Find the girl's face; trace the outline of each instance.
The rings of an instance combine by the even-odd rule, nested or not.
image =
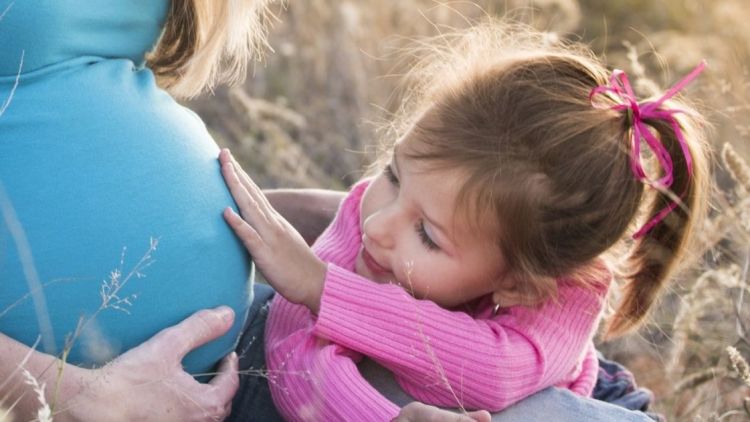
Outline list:
[[[424,164],[407,157],[402,153],[410,141],[405,140],[397,145],[390,163],[371,183],[365,191],[360,207],[361,217],[362,246],[356,258],[355,269],[357,273],[374,281],[384,283],[392,282],[400,285],[417,298],[430,300],[446,308],[457,306],[497,290],[504,265],[501,253],[495,243],[494,235],[472,231],[462,216],[454,218],[456,200],[463,176],[458,170],[425,171]]]

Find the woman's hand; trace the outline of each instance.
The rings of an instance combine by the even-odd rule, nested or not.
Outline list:
[[[64,393],[59,416],[55,414],[55,420],[98,421],[221,421],[229,415],[233,397],[239,385],[237,355],[233,352],[222,361],[217,374],[208,384],[201,384],[183,370],[181,360],[190,351],[224,334],[231,326],[234,319],[233,311],[225,306],[211,310],[204,310],[197,312],[177,325],[163,330],[146,342],[124,354],[100,369],[90,370],[68,365],[66,371],[70,368],[73,373],[65,373],[65,377],[78,383],[75,394],[66,398]]]
[[[464,414],[455,413],[432,406],[427,405],[420,402],[412,402],[403,408],[396,419],[392,422],[491,422],[491,415],[486,411],[475,411]]]
[[[266,279],[276,291],[291,302],[305,305],[314,313],[318,313],[323,286],[327,269],[325,263],[316,256],[299,233],[272,207],[262,192],[258,187],[234,160],[228,150],[223,149],[219,157],[223,176],[240,210],[242,218],[230,208],[225,209],[224,217],[247,248]]]

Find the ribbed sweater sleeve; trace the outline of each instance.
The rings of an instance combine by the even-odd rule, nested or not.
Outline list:
[[[313,332],[315,317],[306,307],[294,304],[277,294],[271,305],[265,331],[266,360],[269,373],[269,385],[275,405],[285,419],[291,421],[384,421],[394,419],[400,408],[386,399],[362,378],[355,364],[362,358],[359,353],[317,337]],[[351,193],[343,202],[334,220],[317,241],[313,248],[322,260],[352,267],[359,247],[358,223],[359,200],[366,186],[364,182],[353,188]]]
[[[368,421],[379,422],[393,419],[399,413],[399,408],[385,398],[362,378],[355,363],[362,359],[360,354],[334,343],[319,338],[312,333],[313,317],[306,308],[293,304],[278,296],[271,305],[272,313],[283,314],[285,318],[273,318],[268,320],[266,331],[267,362],[269,385],[275,405],[285,419],[291,421]]]
[[[603,291],[570,286],[560,286],[557,301],[550,301],[539,308],[516,306],[490,318],[476,318],[464,312],[446,310],[429,301],[415,299],[399,286],[378,284],[330,263],[315,329],[320,337],[367,355],[393,371],[401,387],[416,400],[443,406],[500,410],[546,387],[554,385],[571,386],[581,376],[585,357],[602,308]],[[589,395],[590,390],[577,392]]]

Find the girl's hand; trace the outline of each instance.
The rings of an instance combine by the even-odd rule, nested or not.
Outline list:
[[[219,157],[223,176],[240,210],[242,218],[230,208],[224,209],[224,217],[252,255],[254,260],[269,283],[280,294],[291,302],[306,305],[314,314],[318,313],[327,268],[325,263],[316,256],[299,233],[272,207],[262,192],[258,187],[234,160],[228,150],[223,149]]]
[[[233,352],[223,360],[216,376],[207,384],[201,384],[183,370],[181,360],[190,351],[220,336],[231,327],[235,315],[230,308],[222,307],[217,309],[199,311],[177,325],[163,330],[146,342],[122,355],[100,369],[85,369],[70,365],[66,366],[64,376],[79,386],[61,403],[60,413],[55,415],[55,420],[96,421],[124,421],[128,420],[149,421],[221,421],[229,415],[233,397],[239,385],[237,355]]]

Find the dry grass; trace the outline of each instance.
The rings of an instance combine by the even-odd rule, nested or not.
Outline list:
[[[600,347],[610,356],[629,364],[642,384],[656,391],[656,409],[672,420],[749,420],[746,399],[750,394],[735,356],[750,357],[748,261],[750,257],[750,172],[746,163],[750,153],[750,83],[748,77],[750,58],[750,3],[744,0],[705,2],[624,0],[615,2],[556,0],[461,1],[440,3],[424,0],[381,2],[354,0],[342,2],[322,1],[290,2],[279,14],[280,20],[268,39],[275,51],[240,88],[217,90],[217,95],[190,103],[204,118],[219,142],[232,148],[252,174],[264,186],[310,186],[342,189],[361,176],[363,165],[371,161],[381,130],[399,105],[399,79],[409,63],[395,60],[400,49],[416,38],[434,35],[447,29],[464,27],[483,16],[511,13],[517,18],[555,36],[577,38],[589,44],[611,64],[652,81],[640,87],[667,86],[704,58],[710,68],[688,92],[713,123],[712,138],[716,157],[713,208],[687,270],[683,271],[641,332]],[[734,368],[726,347],[735,349]]]
[[[230,147],[262,186],[310,186],[343,189],[359,178],[364,164],[371,162],[380,131],[398,107],[399,78],[409,64],[395,60],[398,51],[415,38],[434,35],[449,28],[461,28],[486,15],[514,14],[518,19],[550,32],[550,36],[574,37],[588,43],[612,65],[652,79],[663,87],[706,57],[711,68],[690,91],[714,124],[712,136],[716,152],[714,208],[701,233],[702,238],[692,257],[691,267],[682,273],[642,331],[619,341],[599,345],[606,354],[631,366],[640,382],[657,393],[656,409],[672,420],[710,420],[737,421],[750,419],[750,376],[747,361],[750,356],[750,287],[747,276],[750,265],[750,144],[750,83],[748,79],[750,56],[750,4],[745,0],[727,0],[720,2],[623,0],[615,2],[560,0],[463,1],[440,3],[424,0],[376,2],[362,0],[289,2],[268,41],[275,50],[241,87],[217,90],[217,95],[189,103],[200,113],[219,142]],[[126,310],[129,298],[118,297],[119,275],[101,291],[103,301]],[[0,421],[11,420],[7,410],[0,408]],[[0,101],[0,116],[10,100]],[[40,411],[44,411],[46,402],[42,394]]]

